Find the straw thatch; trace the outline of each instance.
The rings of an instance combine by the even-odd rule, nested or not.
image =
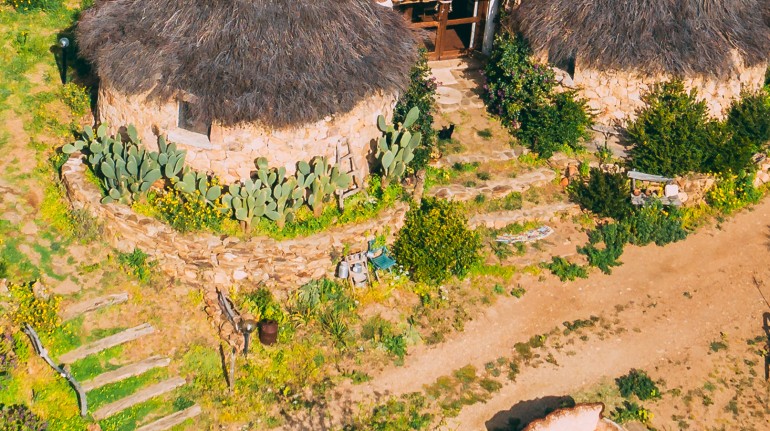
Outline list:
[[[416,60],[416,43],[403,18],[393,11],[367,0],[108,0],[101,2],[85,14],[78,25],[78,41],[81,53],[94,64],[98,75],[111,86],[127,94],[149,93],[148,99],[162,101],[193,95],[197,100],[200,120],[216,120],[225,126],[254,121],[274,128],[317,121],[331,114],[347,112],[363,99],[379,91],[394,92],[407,87],[410,68]]]
[[[770,1],[766,0],[522,0],[520,5],[512,14],[513,27],[524,34],[536,52],[546,51],[553,62],[564,62],[575,59],[579,68],[634,70],[653,73],[662,72],[678,75],[709,75],[724,76],[736,70],[732,50],[737,52],[747,67],[767,63],[770,52],[770,29],[766,22]]]

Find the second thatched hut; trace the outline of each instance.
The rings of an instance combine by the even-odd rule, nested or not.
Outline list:
[[[520,4],[512,7],[511,22],[512,30],[521,32],[529,41],[535,54],[571,75],[571,80],[598,113],[598,121],[605,122],[633,117],[634,111],[642,105],[641,96],[654,83],[678,77],[683,79],[687,87],[697,89],[701,98],[705,99],[712,115],[720,117],[734,98],[738,97],[742,88],[757,89],[763,84],[770,50],[770,29],[765,20],[768,1],[761,0],[521,0]]]
[[[409,72],[417,57],[415,40],[402,17],[370,0],[235,0],[229,1],[113,0],[100,2],[85,14],[78,26],[78,40],[81,54],[92,62],[100,79],[98,118],[113,129],[134,123],[147,146],[156,141],[155,135],[164,135],[187,151],[187,161],[193,169],[212,172],[227,182],[250,177],[256,157],[266,157],[272,166],[283,166],[293,172],[297,162],[323,155],[333,161],[341,143],[346,153],[348,143],[362,173],[368,172],[367,159],[373,141],[379,134],[376,124],[377,114],[391,114],[399,93],[408,85]]]

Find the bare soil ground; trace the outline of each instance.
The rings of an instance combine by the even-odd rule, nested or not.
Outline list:
[[[599,385],[604,380],[625,374],[631,368],[645,369],[656,379],[662,379],[669,392],[650,409],[655,413],[654,426],[665,429],[768,429],[767,401],[770,389],[764,381],[764,359],[745,341],[762,335],[763,313],[770,312],[770,306],[761,296],[770,297],[770,272],[766,264],[769,258],[770,200],[738,215],[718,227],[706,228],[682,242],[664,247],[630,247],[623,257],[624,264],[608,276],[594,273],[586,280],[563,284],[549,276],[546,282],[525,286],[529,292],[521,299],[503,299],[466,325],[464,332],[450,335],[445,343],[431,347],[421,346],[412,350],[404,367],[389,367],[372,381],[352,391],[373,394],[396,394],[418,391],[441,376],[469,364],[483,370],[484,364],[511,353],[514,343],[525,341],[535,334],[545,333],[564,322],[601,314],[610,317],[618,331],[611,337],[589,337],[579,345],[553,352],[557,364],[523,369],[515,383],[508,384],[488,402],[467,407],[455,418],[449,420],[447,429],[470,430],[493,429],[506,423],[509,410],[517,403],[549,396],[569,395]],[[714,351],[711,342],[726,340],[727,349]]]

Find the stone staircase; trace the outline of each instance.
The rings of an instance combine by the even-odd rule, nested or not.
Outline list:
[[[184,378],[173,376],[162,381],[142,388],[127,396],[100,407],[90,413],[94,420],[99,421],[106,419],[134,406],[165,395],[187,384]],[[156,333],[156,329],[149,323],[145,323],[83,345],[59,356],[58,361],[64,364],[70,364],[114,347],[140,341],[144,337]],[[103,373],[80,383],[86,394],[95,390],[133,377],[137,377],[156,369],[168,367],[171,362],[170,358],[154,355],[137,362]],[[129,300],[126,292],[92,299],[71,305],[60,313],[63,320],[69,320],[108,307],[121,304]],[[200,406],[194,405],[183,410],[174,412],[152,422],[140,426],[136,429],[143,431],[161,431],[169,429],[201,414]]]

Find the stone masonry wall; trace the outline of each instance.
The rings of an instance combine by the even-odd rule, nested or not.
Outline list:
[[[338,143],[349,142],[362,178],[369,173],[369,160],[375,148],[375,141],[381,134],[377,127],[377,116],[381,114],[389,118],[392,114],[396,99],[395,95],[375,95],[361,102],[350,112],[325,118],[315,123],[291,129],[271,130],[251,124],[228,127],[212,124],[209,142],[202,143],[197,140],[173,139],[179,148],[187,150],[187,161],[189,166],[196,170],[215,173],[226,185],[248,177],[254,169],[254,159],[265,156],[273,167],[285,166],[289,172],[294,172],[298,161],[307,161],[316,156],[324,156],[334,163]],[[144,144],[153,150],[157,149],[157,135],[165,136],[178,130],[178,107],[176,102],[160,103],[147,101],[144,95],[126,95],[115,90],[107,82],[103,82],[99,91],[98,113],[100,121],[110,126],[111,133],[129,124],[134,124]]]
[[[611,124],[619,120],[632,120],[637,109],[643,106],[641,96],[651,88],[654,83],[667,81],[671,77],[663,75],[642,75],[629,72],[607,70],[577,69],[572,81],[582,96],[588,100],[588,106],[598,113],[597,119],[598,123]],[[758,66],[753,68],[747,68],[735,73],[727,79],[720,80],[708,77],[692,77],[683,79],[686,89],[696,88],[700,99],[705,100],[712,116],[718,118],[723,117],[732,100],[738,98],[743,87],[754,91],[764,84],[765,66]]]

